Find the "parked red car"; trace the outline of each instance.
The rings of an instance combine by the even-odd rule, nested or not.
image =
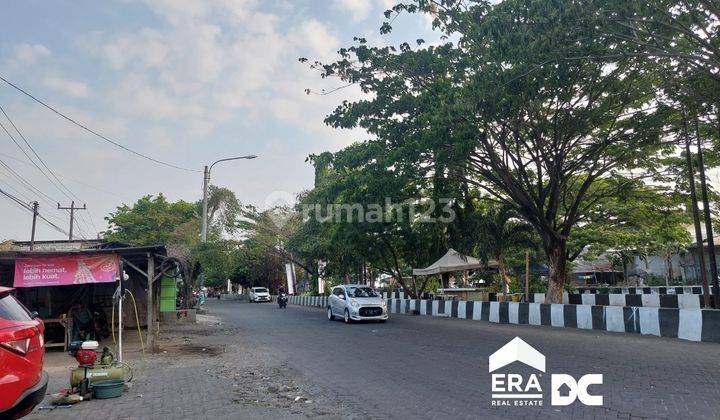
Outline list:
[[[21,417],[28,413],[44,398],[49,376],[43,370],[44,348],[44,324],[35,314],[30,312],[11,294],[12,288],[0,287],[0,418],[16,418]]]

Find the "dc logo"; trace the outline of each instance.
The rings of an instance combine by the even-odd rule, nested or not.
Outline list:
[[[577,400],[586,405],[591,406],[603,406],[603,396],[597,395],[591,395],[587,389],[592,385],[603,385],[603,374],[589,374],[582,376],[577,382],[572,376],[565,374],[553,374],[551,380],[551,404],[554,406],[566,406],[572,404]]]

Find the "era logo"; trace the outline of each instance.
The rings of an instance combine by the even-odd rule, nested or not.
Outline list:
[[[510,374],[506,375],[500,374],[492,374],[492,392],[508,392],[527,393],[533,391],[538,392],[542,392],[542,390],[537,375],[531,374],[526,384],[523,385],[523,379],[522,375],[516,374]]]
[[[492,381],[492,396],[491,405],[496,406],[542,406],[544,398],[540,378],[546,371],[546,360],[544,355],[518,337],[516,337],[490,356],[488,366]],[[591,385],[603,385],[603,374],[588,374],[583,376],[578,380],[568,374],[551,374],[551,406],[568,406],[578,400],[583,404],[589,406],[603,406],[603,395],[591,395],[588,389]],[[531,373],[527,377],[514,373],[494,373],[498,370],[516,362],[520,362],[542,373]]]
[[[566,406],[572,404],[578,399],[584,404],[590,406],[603,406],[603,396],[594,395],[590,395],[587,388],[592,385],[599,385],[603,384],[603,374],[588,374],[581,377],[577,382],[572,376],[565,374],[553,374],[551,378],[551,404],[554,406]]]

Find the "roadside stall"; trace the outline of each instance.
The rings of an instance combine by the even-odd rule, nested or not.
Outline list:
[[[442,257],[426,268],[417,269],[413,269],[413,276],[430,276],[437,275],[441,281],[442,288],[440,290],[443,295],[449,296],[450,300],[454,296],[467,298],[467,294],[471,291],[474,296],[480,296],[485,289],[457,289],[457,293],[453,293],[454,288],[450,287],[450,274],[461,272],[464,278],[467,278],[469,272],[475,270],[492,270],[497,269],[498,265],[496,261],[491,260],[486,264],[474,257],[463,255],[451,248]]]
[[[120,318],[125,328],[139,329],[147,326],[146,341],[150,346],[158,329],[157,315],[159,282],[155,283],[160,261],[165,258],[165,248],[161,246],[133,247],[123,244],[100,241],[64,241],[60,246],[36,244],[35,250],[29,250],[22,241],[15,243],[11,249],[0,252],[0,285],[15,288],[16,297],[29,309],[37,313],[47,326],[46,347],[63,347],[66,351],[69,342],[80,340],[107,341],[112,334],[113,324],[112,320]],[[121,311],[114,309],[113,296],[118,288],[120,272],[127,280],[122,283],[126,289],[129,303]]]

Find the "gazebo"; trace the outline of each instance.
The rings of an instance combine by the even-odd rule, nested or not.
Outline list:
[[[443,274],[461,271],[466,271],[485,268],[497,268],[497,261],[491,260],[486,264],[474,257],[464,255],[451,248],[442,257],[426,268],[413,269],[413,275],[418,276],[427,276],[440,274],[442,278],[443,287],[447,287],[446,278]]]

